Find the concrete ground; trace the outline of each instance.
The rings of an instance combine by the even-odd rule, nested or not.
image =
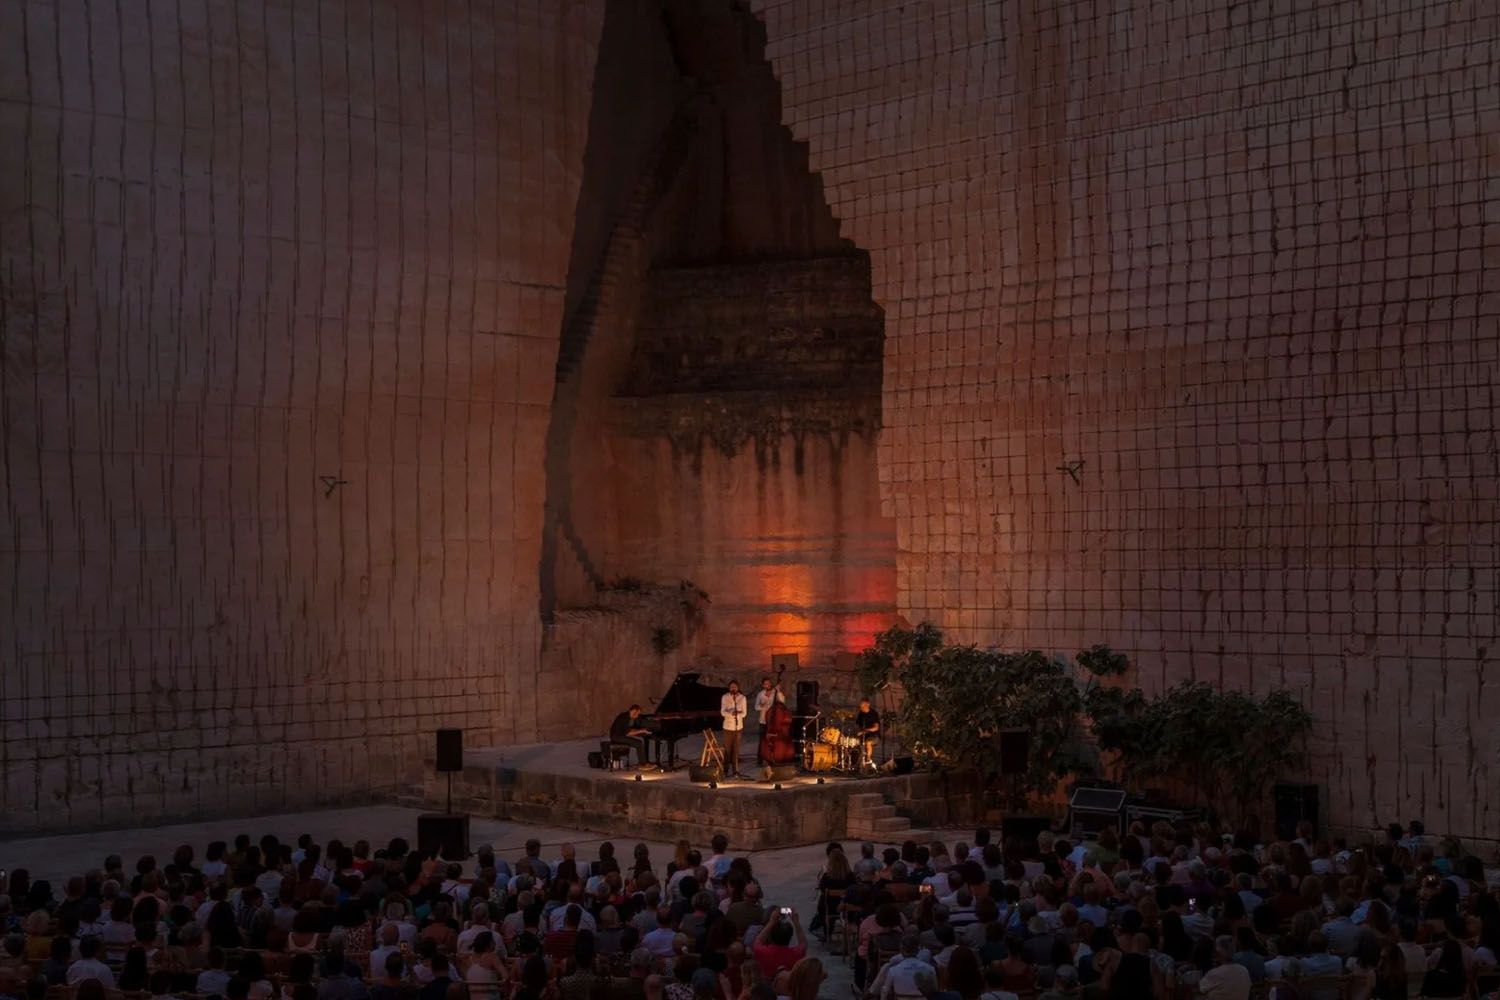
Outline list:
[[[417,809],[380,805],[102,832],[0,841],[0,869],[27,868],[33,879],[48,878],[58,890],[63,879],[99,865],[107,854],[121,854],[128,870],[138,856],[149,853],[164,861],[181,843],[193,846],[199,858],[209,841],[229,841],[242,832],[257,838],[271,832],[287,843],[306,832],[321,844],[336,836],[348,843],[363,838],[378,846],[399,835],[415,842]],[[748,853],[769,904],[793,906],[810,922],[815,903],[813,887],[824,856],[824,845],[819,844]],[[575,843],[580,857],[591,859],[603,839],[613,840],[620,855],[628,858],[637,839],[624,830],[609,837],[591,832],[528,825],[475,816],[471,821],[471,845],[490,844],[500,855],[512,860],[522,855],[524,842],[532,836],[544,842],[543,857],[554,858],[561,843]],[[830,999],[850,995],[853,972],[841,957],[830,955],[815,937],[808,952],[821,958],[830,976],[821,995]],[[671,845],[647,840],[659,873],[673,854]],[[702,843],[693,845],[705,850],[713,829],[709,819],[703,827]],[[956,830],[944,839],[962,839],[963,833]]]

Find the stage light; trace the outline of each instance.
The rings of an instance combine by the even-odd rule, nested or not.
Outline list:
[[[708,783],[708,787],[711,789],[717,789],[718,785],[717,781],[711,780]]]
[[[819,785],[825,784],[825,777],[820,776],[816,779],[816,783]]]
[[[779,781],[773,784],[773,790],[782,790],[782,785]]]
[[[635,776],[634,780],[638,782],[643,781],[643,775],[638,772]]]

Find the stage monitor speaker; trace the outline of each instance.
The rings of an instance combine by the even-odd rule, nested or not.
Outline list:
[[[773,672],[780,670],[797,671],[799,663],[798,655],[794,653],[786,654],[775,654],[771,656],[771,669]]]
[[[1050,821],[1047,817],[1033,816],[1005,816],[1001,824],[1002,842],[1014,838],[1020,841],[1027,851],[1035,849],[1039,834],[1050,829]]]
[[[999,733],[1000,772],[1003,777],[1024,775],[1028,769],[1029,747],[1029,730],[1009,730]]]
[[[469,857],[469,816],[460,814],[419,814],[417,822],[418,851],[426,857],[436,851],[447,861],[463,861]]]
[[[799,768],[797,764],[772,764],[765,767],[762,776],[762,780],[779,782],[792,780],[798,776]]]
[[[718,781],[722,779],[722,770],[717,764],[703,765],[689,763],[688,768],[690,781],[697,783],[706,783],[712,781]]]
[[[463,768],[462,729],[441,729],[436,731],[436,770],[441,773],[448,772],[461,772]]]
[[[1275,812],[1275,826],[1278,839],[1289,841],[1297,837],[1296,828],[1298,823],[1305,820],[1311,822],[1316,830],[1319,818],[1320,785],[1307,783],[1276,783],[1273,790],[1273,797]]]
[[[895,775],[905,775],[911,773],[914,768],[914,757],[907,755],[900,755],[893,758],[891,762],[892,766],[892,773]]]
[[[811,715],[817,708],[819,701],[819,683],[815,681],[797,681],[795,690],[796,696],[795,714],[802,716]]]
[[[602,751],[588,751],[586,760],[589,768],[599,770],[605,767],[604,755]]]

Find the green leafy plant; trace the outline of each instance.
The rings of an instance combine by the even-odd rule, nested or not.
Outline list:
[[[1137,792],[1154,782],[1180,783],[1225,813],[1240,818],[1259,804],[1270,781],[1305,765],[1311,716],[1291,693],[1278,689],[1259,699],[1240,691],[1221,691],[1200,682],[1183,682],[1150,699],[1137,688],[1111,682],[1130,672],[1129,658],[1099,644],[1077,654],[1074,665],[1036,651],[1006,652],[944,643],[941,630],[925,621],[913,629],[893,628],[881,633],[857,661],[857,677],[868,694],[896,685],[902,691],[895,721],[912,754],[936,768],[972,768],[991,776],[1000,773],[999,734],[1006,729],[1023,729],[1030,735],[1029,767],[1018,786],[1034,794],[1053,790],[1061,778],[1108,769]]]
[[[1277,689],[1258,699],[1242,691],[1221,691],[1204,682],[1182,681],[1149,700],[1136,691],[1097,697],[1087,708],[1097,747],[1109,755],[1129,786],[1139,788],[1153,783],[1182,784],[1231,818],[1242,819],[1259,809],[1270,781],[1306,765],[1306,740],[1312,729],[1312,716],[1290,692]]]
[[[1027,772],[1019,782],[1026,791],[1039,792],[1052,788],[1060,778],[1090,768],[1089,756],[1076,723],[1085,700],[1074,671],[1066,662],[1035,651],[1012,653],[962,645],[944,645],[941,629],[925,622],[912,629],[893,628],[877,635],[875,645],[862,653],[857,664],[858,678],[867,693],[899,682],[902,694],[896,721],[911,752],[927,765],[942,768],[974,768],[990,776],[1000,772],[1000,734],[1006,730],[1026,730],[1031,738]],[[1089,662],[1111,672],[1122,672],[1128,662],[1099,646],[1089,653]]]

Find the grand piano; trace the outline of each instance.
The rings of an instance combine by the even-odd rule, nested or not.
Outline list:
[[[645,721],[653,734],[646,738],[655,741],[657,762],[667,771],[677,767],[676,744],[683,737],[700,733],[707,728],[722,729],[721,699],[729,688],[700,683],[698,673],[679,673]],[[662,752],[664,746],[667,752],[664,759]]]

